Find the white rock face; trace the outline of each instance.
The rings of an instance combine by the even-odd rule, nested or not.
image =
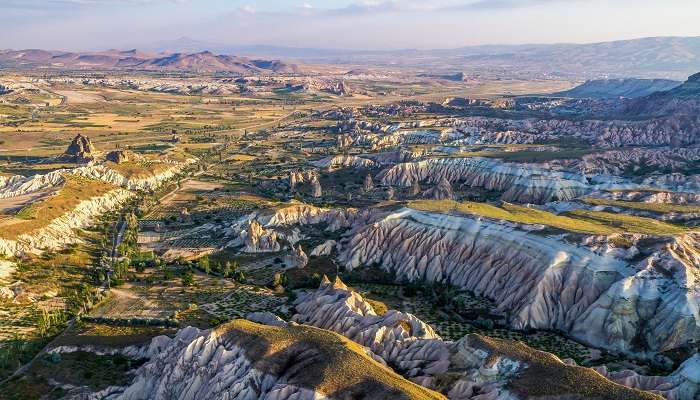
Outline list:
[[[493,299],[501,310],[509,312],[511,325],[516,328],[556,329],[595,346],[626,352],[668,350],[694,342],[700,337],[697,288],[700,259],[700,241],[696,235],[685,235],[638,265],[631,265],[610,255],[602,256],[589,249],[514,228],[511,224],[491,222],[486,220],[427,213],[405,209],[354,231],[352,236],[344,243],[338,259],[349,269],[376,263],[395,273],[398,279],[410,281],[445,282]],[[632,344],[634,337],[644,337],[647,348],[635,349]]]
[[[399,399],[445,399],[438,394],[405,381],[382,365],[382,360],[365,348],[348,345],[346,339],[328,331],[286,323],[269,315],[253,315],[253,317],[271,322],[269,326],[238,320],[205,332],[191,327],[180,331],[174,339],[167,339],[167,344],[145,364],[137,370],[133,382],[126,388],[112,388],[96,394],[92,398],[120,399],[187,400],[203,399],[238,400],[262,399],[269,400],[319,400],[329,398],[343,399],[358,398],[370,400]],[[344,370],[346,361],[352,363],[350,372]]]
[[[334,240],[328,240],[323,243],[317,246],[311,251],[310,256],[326,256],[331,255],[333,251],[337,248],[337,242]]]
[[[275,252],[281,250],[281,245],[279,244],[276,232],[272,230],[266,230],[259,224],[257,220],[251,220],[246,232],[247,234],[244,239],[245,247],[243,251],[251,253],[258,252]]]
[[[16,265],[12,262],[0,259],[0,300],[11,301],[15,299],[15,293],[9,285],[12,275],[16,269]]]
[[[497,160],[475,157],[477,158],[450,158],[430,159],[416,162],[399,164],[381,173],[380,178],[383,184],[396,186],[409,187],[415,182],[427,181],[435,184],[444,179],[452,183],[461,182],[470,187],[478,187],[503,192],[502,199],[506,201],[524,203],[534,203],[541,204],[556,200],[567,201],[582,196],[591,190],[583,176],[574,174],[540,169],[535,167],[525,167],[519,164],[505,163]]]
[[[61,169],[42,175],[35,175],[29,178],[18,176],[0,177],[0,198],[10,198],[52,189],[59,190],[66,180],[66,176],[75,175],[100,180],[120,187],[100,196],[82,201],[73,209],[52,221],[46,226],[38,230],[21,235],[15,239],[6,239],[0,238],[0,255],[10,256],[25,253],[38,253],[44,250],[57,250],[68,244],[76,242],[75,230],[86,228],[94,223],[95,218],[107,212],[121,207],[127,199],[135,195],[131,190],[148,189],[154,189],[174,176],[193,160],[183,163],[172,163],[170,168],[159,174],[153,174],[147,177],[134,179],[127,179],[113,170],[102,164],[94,164],[73,169]]]
[[[312,163],[315,167],[325,169],[329,171],[333,171],[345,168],[357,168],[368,169],[378,167],[378,164],[370,159],[352,155],[336,155],[338,156],[328,157]]]
[[[313,400],[326,398],[310,390],[286,384],[284,376],[278,377],[257,370],[247,356],[245,348],[233,343],[227,335],[219,335],[216,331],[196,329],[191,327],[180,331],[175,338],[152,359],[138,370],[135,380],[130,386],[110,395],[109,399],[132,400],[150,399],[157,400],[235,399],[262,399],[279,400],[286,399]]]
[[[295,308],[299,313],[292,318],[296,322],[311,325],[336,332],[366,347],[389,363],[405,367],[398,371],[410,378],[419,378],[431,373],[445,373],[449,364],[449,351],[441,340],[426,343],[425,339],[440,339],[430,326],[421,321],[413,315],[392,310],[382,316],[377,315],[374,309],[357,293],[350,291],[339,279],[333,284],[325,278],[318,291],[298,299]],[[420,352],[423,359],[418,361],[416,354]]]
[[[688,163],[697,162],[700,158],[700,148],[675,148],[663,147],[661,148],[635,148],[619,150],[613,150],[602,153],[591,154],[583,156],[579,164],[580,171],[590,174],[599,174],[622,175],[628,168],[653,167],[662,170],[665,168],[680,168],[685,167]]]
[[[294,204],[277,210],[271,214],[260,214],[256,218],[266,227],[297,225],[312,225],[322,223],[328,224],[327,230],[331,232],[365,223],[373,217],[373,212],[369,210],[326,208],[322,208],[311,205],[303,204]]]
[[[95,164],[70,170],[70,172],[76,175],[100,180],[109,183],[131,190],[152,190],[158,187],[168,180],[173,178],[189,164],[195,160],[189,160],[184,163],[168,163],[170,167],[159,173],[137,178],[128,179],[117,172],[102,164]]]
[[[92,225],[97,217],[107,212],[118,208],[128,199],[132,197],[135,193],[122,189],[115,189],[101,196],[82,201],[72,210],[53,220],[46,226],[30,233],[24,234],[13,240],[0,238],[0,255],[12,256],[27,253],[39,253],[44,250],[57,250],[68,244],[73,243],[77,240],[74,230],[87,228]]]
[[[0,176],[0,199],[15,197],[50,189],[56,189],[66,181],[63,174],[67,170],[59,170],[43,175],[35,175],[31,177],[25,177],[20,175],[8,176]]]
[[[451,184],[447,179],[443,178],[439,182],[435,187],[431,189],[426,192],[424,197],[429,198],[436,200],[454,200],[455,196]]]
[[[285,260],[288,267],[295,268],[304,268],[308,263],[308,257],[300,245],[294,247],[293,245],[291,253],[288,254]]]
[[[354,132],[348,135],[343,136],[341,144],[345,147],[352,145],[368,146],[375,150],[409,145],[428,144],[438,144],[458,139],[462,137],[461,133],[450,129],[432,130],[397,130],[396,127],[390,127],[384,131],[370,132]]]
[[[694,143],[698,133],[697,125],[691,116],[678,115],[665,118],[658,118],[637,121],[617,120],[590,120],[576,121],[560,119],[509,119],[482,117],[471,117],[443,120],[440,125],[453,127],[459,130],[471,132],[478,132],[475,139],[482,143],[488,142],[493,132],[513,131],[517,134],[510,134],[512,143],[530,143],[533,135],[540,139],[549,139],[564,136],[570,136],[577,137],[604,148],[612,148],[628,146],[651,146],[688,145]]]
[[[295,190],[299,186],[304,184],[311,183],[315,180],[318,180],[318,172],[315,170],[309,170],[303,171],[291,172],[289,178],[289,185],[292,190]]]
[[[321,208],[305,204],[293,204],[271,212],[265,211],[252,213],[239,219],[228,229],[226,235],[233,238],[227,245],[228,247],[245,246],[244,251],[253,252],[279,251],[287,244],[292,246],[302,239],[300,231],[296,228],[287,229],[295,225],[304,225],[327,224],[326,230],[331,232],[365,223],[374,217],[374,212],[366,210]]]
[[[670,174],[654,176],[646,179],[643,181],[642,185],[657,188],[663,188],[678,192],[686,192],[696,194],[696,195],[700,193],[700,175],[690,175],[688,176],[676,173],[677,174]]]
[[[137,190],[154,189],[160,186],[163,182],[172,178],[194,160],[189,160],[185,163],[168,163],[172,166],[161,173],[141,178],[128,179],[103,164],[93,164],[72,169],[62,169],[53,171],[46,174],[40,174],[29,177],[19,175],[11,176],[0,176],[0,198],[9,198],[51,189],[58,189],[65,181],[65,174],[72,174],[78,176],[95,179],[131,190]]]
[[[589,369],[567,365],[554,355],[533,350],[521,343],[500,341],[476,335],[468,335],[456,342],[442,340],[429,326],[413,315],[391,310],[383,315],[378,315],[370,303],[357,293],[350,290],[338,279],[333,284],[324,277],[319,289],[298,298],[295,307],[298,313],[293,317],[294,321],[331,330],[369,348],[400,373],[415,382],[448,395],[449,399],[500,400],[530,399],[529,393],[516,393],[509,389],[509,384],[521,379],[527,381],[538,379],[534,386],[557,385],[561,392],[559,396],[547,397],[554,399],[582,398],[579,391],[586,385],[584,377],[596,379],[602,398],[617,398],[611,390],[615,385]],[[641,399],[640,393],[617,387],[618,394]],[[548,375],[542,369],[562,370],[563,373]]]

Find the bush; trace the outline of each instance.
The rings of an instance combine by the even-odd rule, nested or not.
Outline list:
[[[192,286],[194,283],[194,276],[191,271],[186,271],[181,275],[182,285],[186,287],[188,286]]]

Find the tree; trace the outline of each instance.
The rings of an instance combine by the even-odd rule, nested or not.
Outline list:
[[[224,264],[223,275],[226,279],[227,278],[231,275],[232,271],[232,266],[230,261],[226,261],[225,266]]]
[[[200,259],[199,261],[199,265],[202,270],[208,275],[211,273],[211,269],[209,257],[205,255],[205,256]]]
[[[186,287],[188,286],[192,286],[194,283],[194,276],[191,271],[186,271],[181,275],[182,285]]]

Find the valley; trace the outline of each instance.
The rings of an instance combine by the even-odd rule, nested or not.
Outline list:
[[[88,52],[1,52],[0,99],[0,398],[17,399],[350,399],[699,399],[700,287],[700,74],[681,81],[651,79],[581,80],[577,79],[426,74],[410,66],[377,66],[363,71],[341,64],[315,65],[204,53],[159,55],[120,51]]]

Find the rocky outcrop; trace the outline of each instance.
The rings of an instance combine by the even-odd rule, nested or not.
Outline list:
[[[42,175],[35,175],[31,177],[25,177],[20,175],[4,176],[0,176],[0,199],[20,196],[37,192],[59,188],[65,181],[64,174],[67,170],[58,170]]]
[[[16,294],[12,287],[10,286],[11,278],[14,273],[16,269],[16,265],[12,262],[0,259],[0,301],[12,301],[16,298]]]
[[[395,200],[394,199],[396,194],[395,189],[391,186],[389,186],[386,191],[385,194],[385,199],[389,201]]]
[[[323,194],[322,193],[322,188],[319,180],[317,176],[315,176],[313,180],[311,182],[312,191],[311,193],[314,198],[321,198]]]
[[[195,160],[189,160],[183,163],[163,162],[159,163],[166,167],[160,170],[156,173],[149,168],[145,168],[144,174],[132,177],[125,177],[115,170],[104,164],[98,164],[81,167],[70,170],[71,173],[80,176],[96,179],[131,190],[153,190],[159,187],[165,182],[176,177],[185,168]]]
[[[79,163],[85,163],[94,160],[95,156],[95,148],[89,138],[78,133],[74,138],[64,153],[60,158],[63,160]]]
[[[379,166],[377,163],[369,159],[358,156],[348,155],[336,155],[338,156],[328,157],[318,161],[312,162],[315,167],[331,171],[350,167],[351,168],[371,169]]]
[[[309,170],[305,171],[294,171],[290,173],[289,179],[288,183],[292,191],[296,190],[300,186],[304,184],[311,183],[315,180],[318,180],[318,172],[314,170]]]
[[[518,229],[508,223],[491,222],[477,218],[467,218],[421,212],[406,209],[357,229],[345,243],[338,259],[349,269],[374,264],[394,273],[399,280],[448,283],[494,300],[500,311],[509,312],[509,322],[514,328],[556,329],[594,346],[640,355],[682,347],[696,341],[700,336],[698,305],[696,269],[700,262],[700,241],[696,235],[684,235],[639,264],[632,265],[611,255],[599,256],[592,249]]]
[[[304,268],[308,263],[308,257],[300,245],[296,246],[292,246],[292,251],[287,255],[285,259],[285,263],[288,267],[293,268]]]
[[[700,175],[685,175],[677,173],[671,174],[657,175],[644,179],[641,186],[646,187],[667,189],[676,192],[684,192],[696,194],[700,193]]]
[[[374,188],[374,183],[371,174],[367,174],[365,177],[363,185],[363,190],[366,194],[367,193],[371,192]]]
[[[115,189],[103,195],[79,202],[76,207],[50,222],[43,228],[21,235],[15,239],[6,239],[0,238],[0,255],[12,256],[27,253],[38,253],[44,250],[57,250],[68,244],[73,243],[79,240],[74,232],[78,229],[83,229],[93,225],[96,218],[109,211],[117,209],[127,200],[132,197],[135,193],[122,189]]]
[[[337,242],[334,240],[328,240],[323,243],[315,247],[310,254],[312,256],[326,256],[331,255],[334,250],[335,250],[337,246]]]
[[[632,173],[645,174],[651,171],[676,170],[683,170],[691,167],[700,161],[700,148],[638,148],[610,151],[585,155],[580,161],[579,169],[586,174],[600,174],[619,175]]]
[[[106,154],[105,159],[108,161],[115,162],[113,163],[119,164],[123,162],[129,161],[130,157],[130,155],[128,151],[120,150],[116,150],[114,151],[110,151],[110,152]]]
[[[414,339],[440,339],[430,326],[421,321],[413,315],[392,310],[382,316],[378,315],[372,306],[367,302],[358,293],[350,291],[337,277],[333,284],[325,276],[319,289],[297,300],[295,307],[298,313],[292,318],[296,322],[312,325],[339,333],[368,348],[391,364],[398,362],[404,346],[409,345]],[[448,355],[443,353],[435,355],[434,361],[438,363],[444,363]],[[440,365],[424,366],[424,368],[440,369]]]
[[[506,163],[497,160],[475,157],[477,158],[450,158],[430,159],[416,162],[399,164],[382,172],[380,178],[383,184],[407,187],[412,186],[416,182],[422,182],[439,183],[444,179],[451,183],[460,182],[469,187],[479,187],[491,190],[503,192],[502,197],[504,201],[523,203],[535,203],[540,204],[556,200],[571,200],[581,196],[591,190],[583,176],[575,174],[541,169],[537,167]]]
[[[266,230],[259,224],[257,220],[251,220],[247,230],[247,234],[244,239],[245,247],[243,251],[251,253],[256,252],[275,252],[281,250],[281,245],[279,244],[276,232],[272,230]]]
[[[268,326],[242,320],[237,320],[210,330],[199,330],[191,327],[180,331],[156,356],[137,370],[133,381],[127,388],[110,388],[109,398],[124,400],[133,399],[176,399],[183,400],[206,399],[236,400],[259,399],[279,400],[288,399],[303,400],[361,398],[371,400],[388,399],[417,400],[444,399],[444,396],[406,381],[378,362],[367,351],[337,334],[315,328],[299,326]]]
[[[276,210],[272,213],[264,213],[256,214],[257,219],[265,226],[268,227],[298,225],[313,225],[322,223],[327,224],[328,231],[336,231],[343,228],[348,228],[356,225],[365,223],[374,217],[375,213],[371,210],[361,210],[350,208],[346,209],[334,208],[322,208],[306,204],[294,204]]]
[[[245,246],[244,251],[256,252],[277,251],[293,246],[303,237],[297,226],[324,224],[327,231],[332,232],[364,224],[376,217],[377,213],[369,210],[321,208],[305,204],[293,204],[271,211],[255,212],[241,218],[227,229],[226,236],[232,238],[225,246],[230,247]]]
[[[399,372],[413,381],[446,394],[451,399],[507,399],[512,400],[544,397],[554,399],[591,398],[611,399],[661,399],[654,395],[616,385],[590,369],[568,365],[553,355],[532,349],[519,342],[499,340],[477,335],[469,335],[456,342],[442,340],[431,327],[412,315],[393,310],[381,315],[359,294],[350,290],[338,279],[332,284],[325,276],[319,289],[299,298],[294,306],[298,313],[293,317],[295,321],[331,330],[369,348]]]
[[[103,164],[94,164],[71,169],[62,169],[53,171],[46,174],[39,174],[28,177],[19,175],[9,176],[0,176],[0,198],[7,198],[25,195],[46,190],[56,190],[65,182],[64,174],[70,174],[95,179],[131,190],[152,190],[160,186],[166,181],[173,178],[193,160],[183,163],[167,163],[168,168],[158,173],[149,173],[142,177],[127,178]]]

